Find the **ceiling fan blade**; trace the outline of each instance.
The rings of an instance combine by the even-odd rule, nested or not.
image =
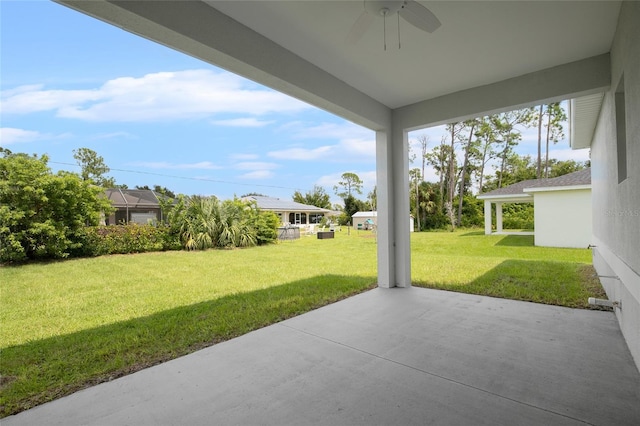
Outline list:
[[[367,31],[375,18],[364,10],[363,11],[356,21],[354,23],[346,39],[347,44],[356,44],[363,36]]]
[[[416,1],[408,0],[404,4],[399,13],[404,19],[412,25],[428,33],[432,33],[438,29],[441,25],[441,23],[435,15],[428,9],[420,4]]]

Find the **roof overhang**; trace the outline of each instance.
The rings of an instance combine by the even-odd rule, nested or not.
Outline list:
[[[494,195],[484,195],[486,196],[481,195],[477,196],[478,199],[487,201],[507,203],[511,202],[516,203],[533,202],[533,196],[529,194],[524,193],[522,194],[516,194]]]
[[[571,148],[575,150],[578,149],[590,148],[604,96],[604,92],[599,92],[587,96],[571,99],[569,105],[569,126],[570,130],[569,140]]]
[[[543,187],[525,188],[522,190],[526,193],[551,192],[566,191],[571,191],[590,190],[592,185],[572,185],[570,186]]]
[[[534,1],[420,2],[438,16],[443,26],[430,35],[401,22],[402,49],[395,45],[384,51],[382,44],[383,19],[379,19],[355,46],[344,41],[363,8],[362,1],[231,1],[55,0],[72,8],[285,93],[373,130],[385,130],[393,127],[410,130],[537,104],[582,97],[606,90],[610,83],[610,51],[621,3],[616,1]],[[396,20],[389,20],[388,43],[394,42],[398,28]]]

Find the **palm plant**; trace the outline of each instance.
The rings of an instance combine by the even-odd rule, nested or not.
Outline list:
[[[173,210],[169,219],[172,226],[178,229],[178,234],[182,243],[187,250],[203,250],[216,247],[224,248],[247,247],[257,245],[257,237],[255,219],[257,212],[252,206],[239,200],[221,202],[215,197],[204,197],[194,196],[187,198]]]

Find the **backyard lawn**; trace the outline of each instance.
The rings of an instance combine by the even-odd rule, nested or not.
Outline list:
[[[173,252],[120,255],[0,268],[0,416],[8,415],[100,382],[112,379],[277,322],[374,287],[376,279],[376,238],[370,231],[342,230],[335,238],[322,240],[304,236],[299,240],[242,250],[214,250],[203,252]],[[593,277],[590,251],[583,249],[553,249],[534,247],[532,237],[487,236],[475,231],[412,234],[412,276],[414,285],[583,308],[589,296],[603,297],[602,289]]]

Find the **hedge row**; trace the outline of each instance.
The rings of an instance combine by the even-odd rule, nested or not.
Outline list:
[[[112,254],[121,254],[138,253],[155,251],[180,250],[182,246],[177,236],[171,234],[168,227],[147,225],[128,224],[115,226],[91,226],[83,228],[79,236],[80,247],[72,253],[72,257],[98,256]]]

